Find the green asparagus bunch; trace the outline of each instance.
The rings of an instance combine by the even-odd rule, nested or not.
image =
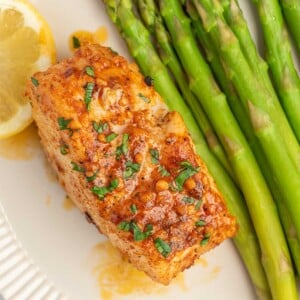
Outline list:
[[[222,11],[227,23],[237,39],[241,50],[252,72],[254,77],[262,84],[262,89],[269,94],[278,116],[278,123],[280,123],[280,130],[290,156],[300,172],[300,151],[299,144],[282,109],[271,81],[268,72],[268,66],[264,60],[259,55],[250,33],[246,22],[236,0],[223,0],[215,5],[221,4],[223,8],[219,9],[219,16]],[[223,66],[227,69],[227,72],[230,76],[230,81],[233,74],[231,69],[227,66]]]
[[[269,167],[267,164],[267,160],[252,129],[251,124],[247,117],[246,112],[243,108],[233,85],[229,78],[228,78],[219,58],[217,52],[204,29],[198,14],[194,6],[190,1],[186,1],[185,7],[192,21],[192,26],[194,31],[194,35],[198,38],[199,42],[205,51],[207,60],[209,61],[211,67],[223,90],[226,93],[229,105],[246,137],[249,145],[253,151],[266,180],[269,186],[278,209],[280,217],[287,239],[298,274],[300,274],[300,242],[295,232],[294,225],[283,201],[274,179],[269,171]],[[235,16],[236,24],[243,24],[242,29],[240,30],[247,31],[243,36],[247,36],[252,40],[248,28],[240,10],[231,6],[230,9],[234,10]],[[255,51],[254,51],[257,56],[256,49]]]
[[[220,49],[219,54],[223,62],[231,73],[231,79],[247,112],[247,116],[251,122],[254,132],[259,141],[264,152],[276,181],[281,194],[289,210],[298,234],[300,234],[300,220],[298,217],[300,213],[300,200],[299,152],[299,145],[297,142],[294,155],[290,151],[289,147],[294,141],[290,141],[284,140],[290,132],[286,132],[287,128],[283,131],[281,113],[276,104],[278,100],[264,86],[264,80],[254,74],[248,64],[239,45],[239,41],[223,19],[221,5],[216,9],[217,2],[215,0],[213,9],[210,1],[193,1],[199,13],[206,15],[201,17],[205,29],[208,33],[216,48]]]

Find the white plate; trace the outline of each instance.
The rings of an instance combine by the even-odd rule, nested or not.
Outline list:
[[[35,128],[33,126],[19,136],[0,143],[0,162],[1,166],[0,199],[4,209],[0,208],[0,291],[5,299],[72,299],[76,300],[117,299],[185,299],[230,300],[241,299],[246,300],[255,299],[252,286],[242,263],[231,242],[227,241],[206,255],[193,267],[188,270],[168,287],[164,288],[152,283],[147,277],[136,271],[126,263],[122,262],[116,251],[111,248],[104,237],[100,235],[94,227],[88,224],[83,216],[65,200],[65,193],[56,181],[47,164],[38,141]],[[69,55],[68,39],[73,31],[82,30],[96,31],[100,27],[104,25],[108,32],[108,40],[104,43],[129,58],[125,45],[120,39],[118,34],[106,15],[102,1],[90,0],[31,0],[48,21],[54,34],[60,59]],[[6,215],[13,228],[16,238],[7,222]],[[256,29],[252,27],[255,36]],[[26,251],[22,250],[21,243]]]

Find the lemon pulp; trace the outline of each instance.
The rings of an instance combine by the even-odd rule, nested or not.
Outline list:
[[[16,134],[31,123],[31,110],[30,105],[23,95],[26,82],[34,72],[46,69],[55,59],[55,48],[52,34],[47,24],[34,8],[26,2],[22,0],[0,0],[0,138],[4,138]]]

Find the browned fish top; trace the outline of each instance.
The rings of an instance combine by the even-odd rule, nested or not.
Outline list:
[[[108,235],[116,246],[124,253],[141,269],[157,280],[166,283],[178,272],[187,267],[201,254],[234,234],[236,230],[235,219],[228,213],[222,197],[217,189],[204,164],[197,154],[180,114],[176,112],[170,112],[158,94],[154,89],[150,78],[141,76],[135,64],[131,64],[108,48],[95,45],[80,48],[73,57],[51,67],[48,71],[35,74],[32,82],[28,84],[27,93],[33,106],[33,115],[38,127],[47,156],[57,172],[62,183],[70,196],[84,213],[91,218],[101,231]],[[156,270],[146,271],[156,259],[176,264],[175,274],[166,275],[168,280],[154,274]],[[127,243],[140,250],[140,254],[147,257],[142,265],[134,256],[138,251],[131,252],[123,249],[122,243]],[[145,261],[150,265],[144,267]]]

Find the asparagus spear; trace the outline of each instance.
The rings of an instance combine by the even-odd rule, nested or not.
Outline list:
[[[284,60],[290,67],[291,72],[286,72],[291,75],[285,81],[285,85],[289,80],[292,84],[287,84],[287,101],[294,102],[295,106],[292,108],[294,116],[298,115],[294,120],[294,132],[298,127],[298,134],[300,127],[300,100],[299,80],[293,66],[290,52],[291,50],[288,44],[284,47],[275,43],[276,38],[272,41],[274,33],[278,38],[281,32],[284,44],[289,43],[286,36],[284,25],[281,30],[277,30],[279,24],[283,25],[282,17],[280,15],[279,7],[276,1],[258,0],[256,2],[261,9],[259,11],[262,18],[266,17],[265,35],[265,39],[268,39],[270,44],[269,48],[278,46],[275,53],[281,52],[284,57],[280,60],[275,60],[279,67],[284,68],[283,64]],[[254,72],[260,71],[268,87],[273,91],[272,85],[268,77],[266,63],[258,54],[242,12],[236,0],[221,0],[226,20],[238,38],[243,52],[252,67]],[[285,206],[275,183],[266,166],[265,165],[263,172],[272,190],[278,209],[292,255],[298,274],[300,274],[300,243],[292,221],[290,215]],[[300,20],[300,2],[294,3],[289,8],[295,18],[294,12],[297,12],[297,4],[299,16],[298,23]],[[282,74],[278,73],[277,75],[280,81],[280,76],[284,76],[286,73],[282,68]],[[284,87],[281,87],[281,97],[285,98]],[[246,118],[241,116],[240,124],[245,124]],[[273,9],[271,10],[264,6],[264,2],[269,4]],[[278,20],[277,27],[270,26],[275,20]],[[255,151],[255,157],[262,157],[262,154]],[[296,31],[300,28],[296,22],[294,23]],[[260,158],[261,166],[264,164],[264,159]],[[267,33],[268,29],[272,30],[273,34]],[[246,134],[248,141],[252,138]],[[300,40],[300,30],[299,32],[299,42]],[[268,54],[273,54],[271,50]],[[278,87],[281,82],[277,82]],[[288,51],[280,51],[285,49]],[[297,136],[299,141],[299,133]],[[280,41],[277,38],[277,43]]]
[[[290,33],[292,34],[296,44],[298,50],[300,53],[300,28],[299,24],[300,16],[300,2],[297,0],[279,0],[287,25],[288,23]]]
[[[137,3],[140,14],[146,26],[154,37],[158,46],[158,52],[163,63],[168,67],[169,67],[184,98],[191,109],[199,126],[205,137],[207,143],[212,151],[232,178],[235,178],[225,153],[210,123],[197,100],[190,90],[187,81],[186,75],[183,70],[181,65],[177,58],[175,53],[169,42],[170,38],[163,24],[161,17],[157,13],[155,4],[153,0],[138,0]]]
[[[207,57],[214,72],[227,96],[228,102],[245,135],[250,146],[253,151],[261,169],[265,177],[272,192],[273,197],[276,203],[286,236],[298,274],[300,274],[300,243],[294,228],[294,226],[289,213],[284,204],[281,196],[278,190],[271,173],[269,171],[269,166],[267,165],[265,156],[252,130],[251,124],[247,117],[246,112],[241,105],[230,80],[227,80],[226,75],[213,44],[209,39],[203,27],[195,8],[189,0],[186,4],[186,9],[191,18],[195,33],[199,40],[207,55]]]
[[[295,69],[291,53],[291,45],[288,36],[279,4],[277,0],[255,0],[257,7],[263,31],[266,49],[266,57],[275,83],[275,87],[280,98],[282,104],[295,133],[295,134],[300,142],[300,80]],[[298,27],[300,27],[300,18],[298,21]]]
[[[227,104],[226,99],[219,89],[213,78],[209,68],[202,57],[192,36],[189,20],[183,12],[179,3],[174,0],[159,0],[161,14],[166,24],[171,35],[173,44],[181,61],[187,72],[190,78],[190,86],[192,90],[201,100],[202,105],[213,125],[229,157],[247,202],[248,206],[258,237],[263,254],[262,261],[266,271],[273,297],[276,299],[297,299],[297,292],[295,284],[295,280],[286,243],[275,207],[273,200],[255,159],[238,125]],[[287,269],[280,268],[283,256],[286,263]],[[209,22],[212,20],[208,17],[205,21]],[[215,22],[211,22],[212,28]],[[218,110],[223,113],[217,114]]]
[[[260,264],[261,254],[256,235],[241,194],[225,171],[209,150],[200,131],[199,130],[192,135],[194,140],[198,154],[201,156],[215,180],[226,201],[228,208],[237,218],[240,229],[238,234],[235,238],[235,243],[247,267],[256,288],[257,294],[261,296],[260,299],[269,299],[269,289],[264,272]],[[144,73],[149,75],[153,78],[157,88],[170,108],[181,112],[182,115],[188,128],[194,127],[194,120],[185,109],[182,110],[185,106],[182,99],[176,94],[178,94],[163,65],[158,58],[156,53],[150,41],[147,31],[135,17],[131,10],[130,2],[115,0],[106,0],[105,3],[109,16],[121,32],[133,56],[134,56]],[[169,93],[171,91],[176,97],[175,101]],[[162,80],[163,84],[159,84],[158,80]]]
[[[199,12],[206,14],[202,19],[216,48],[220,49],[219,54],[231,72],[232,76],[232,80],[246,110],[248,117],[251,121],[253,129],[262,147],[271,169],[277,182],[280,192],[289,210],[299,236],[300,232],[300,220],[298,217],[300,213],[300,181],[299,170],[290,157],[289,153],[280,131],[281,125],[277,110],[271,95],[263,86],[254,75],[244,57],[239,45],[238,41],[219,13],[216,9],[212,12],[211,1],[194,1]],[[208,29],[209,24],[205,21],[209,17],[215,21],[213,26]],[[215,6],[219,3],[215,1]]]
[[[268,73],[268,66],[264,60],[259,55],[250,33],[247,23],[244,18],[241,10],[236,0],[221,0],[221,3],[224,10],[224,15],[227,22],[239,41],[240,47],[252,71],[259,80],[272,95],[273,102],[276,107],[280,124],[281,133],[286,143],[290,155],[300,172],[300,160],[299,143],[298,143],[294,134],[278,100]]]

